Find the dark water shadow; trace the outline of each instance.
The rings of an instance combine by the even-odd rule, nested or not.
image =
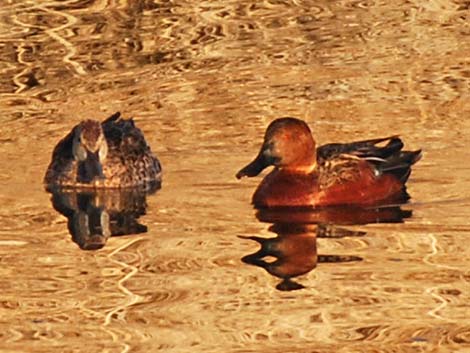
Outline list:
[[[263,209],[258,211],[256,215],[261,222],[271,223],[269,230],[278,236],[271,238],[265,238],[254,236],[240,236],[240,238],[253,240],[259,243],[261,248],[254,253],[245,256],[241,259],[245,263],[263,268],[272,275],[282,280],[276,287],[278,290],[287,291],[302,289],[303,285],[293,280],[295,277],[303,275],[313,270],[320,263],[337,263],[362,261],[362,257],[351,255],[317,254],[317,238],[326,238],[358,237],[365,236],[366,232],[349,230],[343,226],[350,225],[363,225],[371,223],[399,223],[412,216],[412,211],[402,209],[398,206],[365,209],[361,208],[343,207],[328,208],[312,210],[304,209]]]
[[[160,188],[160,183],[149,188],[109,189],[93,190],[65,188],[48,188],[47,191],[52,194],[51,200],[53,208],[68,219],[67,225],[73,241],[83,250],[96,250],[104,247],[109,237],[144,233],[148,230],[147,226],[138,222],[139,217],[146,214],[147,204],[146,200],[147,196],[154,193]]]

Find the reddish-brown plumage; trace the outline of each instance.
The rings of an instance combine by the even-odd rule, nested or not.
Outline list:
[[[312,200],[312,205],[317,206],[329,206],[349,204],[362,205],[372,205],[384,200],[387,200],[403,191],[404,185],[401,181],[391,174],[383,174],[379,176],[375,176],[372,169],[373,167],[363,160],[358,166],[357,175],[357,179],[355,180],[333,185],[318,192]]]
[[[307,174],[293,173],[275,169],[265,177],[253,195],[253,203],[257,206],[265,207],[288,206],[299,206],[312,205],[314,196],[319,191],[316,174]]]
[[[265,177],[253,195],[253,202],[256,207],[316,207],[346,205],[368,206],[387,201],[405,193],[405,183],[411,171],[411,166],[422,156],[420,151],[402,151],[403,144],[397,136],[381,139],[360,141],[347,144],[330,144],[315,149],[315,144],[309,128],[303,121],[293,118],[281,118],[271,123],[266,132],[262,148],[255,160],[237,173],[238,178],[257,175],[267,166],[274,165],[274,169]],[[387,142],[384,146],[378,145]]]

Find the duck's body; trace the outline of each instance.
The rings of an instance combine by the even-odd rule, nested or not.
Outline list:
[[[372,205],[394,199],[405,194],[405,183],[411,171],[411,165],[418,161],[421,155],[421,151],[401,151],[403,144],[401,140],[395,136],[380,139],[368,140],[344,144],[330,144],[315,148],[315,142],[307,125],[303,121],[293,118],[283,118],[275,120],[268,128],[263,146],[257,158],[237,174],[238,178],[257,175],[268,165],[276,166],[264,179],[253,196],[253,202],[256,207],[318,207],[342,205]]]
[[[149,185],[161,182],[161,166],[158,160],[152,153],[140,129],[136,127],[132,119],[120,119],[120,113],[116,113],[101,123],[93,120],[86,120],[74,127],[71,132],[60,141],[55,148],[52,155],[52,160],[45,175],[44,182],[49,186],[92,188],[124,188]]]

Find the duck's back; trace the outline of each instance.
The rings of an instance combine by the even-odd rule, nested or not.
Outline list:
[[[103,171],[108,181],[109,186],[124,187],[155,182],[159,182],[161,178],[161,166],[158,160],[153,154],[145,139],[143,134],[140,129],[136,127],[133,119],[124,119],[120,118],[120,114],[116,113],[102,123],[103,130],[108,146],[108,155],[103,165]]]
[[[351,204],[358,204],[363,205],[370,204],[396,197],[407,197],[405,184],[411,172],[411,166],[421,158],[421,151],[402,151],[403,143],[397,136],[385,138],[361,141],[343,144],[330,144],[322,146],[317,149],[318,175],[319,192],[316,198],[316,203],[320,205]]]

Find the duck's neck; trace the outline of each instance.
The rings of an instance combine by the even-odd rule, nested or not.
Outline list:
[[[298,165],[292,166],[287,166],[279,167],[278,169],[279,171],[294,174],[305,174],[305,175],[314,173],[315,172],[317,168],[317,164],[315,163],[313,164]]]

